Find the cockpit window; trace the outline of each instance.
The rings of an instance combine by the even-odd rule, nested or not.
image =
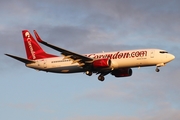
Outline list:
[[[169,53],[165,51],[161,51],[159,52],[163,54],[164,53]]]

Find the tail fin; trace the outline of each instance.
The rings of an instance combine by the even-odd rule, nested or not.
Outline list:
[[[27,57],[28,59],[33,60],[46,58],[57,57],[57,56],[49,54],[46,53],[39,45],[35,40],[33,36],[32,36],[28,30],[23,30],[22,33],[24,41],[26,51]]]

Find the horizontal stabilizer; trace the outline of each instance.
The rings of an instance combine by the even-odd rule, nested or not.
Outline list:
[[[13,58],[26,64],[35,63],[34,61],[23,58],[15,56],[8,54],[4,54],[6,55]]]

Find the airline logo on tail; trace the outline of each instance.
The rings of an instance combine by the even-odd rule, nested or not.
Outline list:
[[[26,39],[27,37],[27,42],[31,53],[34,60],[35,58],[36,60],[35,51],[33,49],[33,47],[31,43],[30,33],[28,32],[26,32],[25,35]]]

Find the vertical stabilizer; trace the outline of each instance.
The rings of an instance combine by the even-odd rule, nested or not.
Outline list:
[[[35,40],[33,36],[32,36],[28,30],[23,30],[22,33],[24,41],[26,51],[27,57],[28,59],[32,60],[41,59],[45,58],[56,57],[55,55],[47,54],[39,45]]]

